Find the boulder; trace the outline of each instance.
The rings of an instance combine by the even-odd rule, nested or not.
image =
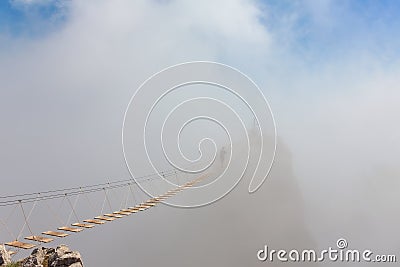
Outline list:
[[[11,259],[10,255],[5,248],[4,245],[0,245],[0,266],[5,265],[11,263]]]
[[[82,262],[80,253],[72,251],[65,245],[61,245],[56,248],[37,248],[33,250],[30,256],[21,261],[21,267],[84,267]]]
[[[71,251],[67,246],[63,245],[57,247],[55,253],[51,256],[49,258],[49,267],[83,267],[83,266],[80,253],[75,251],[75,252]]]

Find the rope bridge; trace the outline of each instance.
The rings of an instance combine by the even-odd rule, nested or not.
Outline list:
[[[205,175],[180,185],[178,177],[177,171],[174,169],[159,173],[142,176],[135,179],[128,179],[90,185],[38,192],[4,196],[0,196],[0,207],[10,207],[11,211],[4,222],[0,218],[0,229],[4,228],[13,241],[5,242],[6,246],[13,247],[16,251],[9,251],[10,255],[14,255],[21,250],[28,250],[33,248],[40,244],[52,242],[57,238],[63,238],[75,233],[79,233],[86,229],[88,229],[105,224],[132,214],[147,210],[167,199],[203,180]],[[136,199],[139,197],[134,192],[134,186],[138,186],[139,183],[152,181],[161,177],[166,178],[174,175],[178,186],[165,192],[155,197],[142,200]],[[39,234],[34,232],[30,222],[31,217],[35,208],[40,201],[46,204],[46,212],[53,215],[59,225],[55,230],[50,230],[44,231]],[[96,210],[88,195],[97,192],[103,194],[103,199],[99,215],[86,219],[80,220],[77,210],[78,199],[84,196],[91,210]],[[17,211],[15,210],[20,210],[24,222],[18,234],[14,235],[7,223],[8,219]],[[61,205],[65,203],[70,210],[67,221],[62,220],[57,211],[49,205],[49,202],[57,199],[61,199]],[[117,210],[113,209],[111,204],[110,195],[116,189],[126,190],[126,196],[122,200]],[[29,235],[21,239],[25,230],[29,231]],[[31,208],[27,212],[26,207],[28,203],[31,203]],[[133,206],[129,205],[129,198],[133,200]],[[105,213],[106,205],[110,213]],[[75,201],[70,200],[75,196]],[[74,222],[70,223],[73,218]]]

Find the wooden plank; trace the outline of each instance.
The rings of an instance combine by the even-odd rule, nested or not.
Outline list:
[[[126,215],[124,216],[131,215],[131,212],[118,211],[114,211],[116,212],[113,212],[113,214],[122,215]]]
[[[87,219],[82,221],[84,222],[96,224],[105,224],[105,222],[100,220],[92,219]]]
[[[132,208],[131,212],[134,213],[140,212],[139,211],[139,209],[138,209],[133,210]]]
[[[146,205],[153,207],[157,205],[155,203],[147,202],[146,201]]]
[[[43,234],[53,236],[62,238],[68,236],[69,234],[61,232],[49,231],[41,233]]]
[[[18,241],[11,241],[13,242],[9,242],[5,243],[5,245],[10,246],[17,248],[26,249],[31,249],[35,247],[36,245],[28,243],[26,243]]]
[[[143,203],[137,206],[140,208],[144,208],[147,209],[151,207],[151,206]]]
[[[144,209],[146,208],[131,207],[133,208],[130,208],[132,212],[138,212],[143,210]]]
[[[36,241],[44,243],[48,243],[53,241],[55,239],[49,238],[48,238],[41,236],[29,236],[24,238],[27,240]]]
[[[58,230],[61,230],[71,232],[78,233],[76,232],[80,232],[84,229],[81,228],[78,228],[63,226],[65,227],[59,227]]]
[[[114,221],[115,219],[116,218],[112,218],[103,216],[96,216],[95,219],[107,221]]]
[[[131,213],[133,212],[129,209],[121,209],[122,212],[127,212]]]
[[[144,210],[149,208],[150,207],[146,207],[142,205],[138,205],[134,207],[133,208],[133,209],[140,210]]]
[[[118,214],[103,214],[108,217],[119,218],[123,218],[123,216]]]
[[[74,223],[70,225],[84,228],[92,228],[96,225],[91,224],[79,223]]]

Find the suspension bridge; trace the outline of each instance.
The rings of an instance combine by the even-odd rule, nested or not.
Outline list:
[[[9,213],[4,220],[0,217],[0,232],[7,233],[10,239],[0,242],[10,248],[8,251],[10,255],[14,255],[23,250],[30,250],[44,243],[49,243],[57,239],[64,238],[72,234],[80,234],[83,230],[101,226],[106,223],[110,223],[115,220],[150,209],[190,187],[203,180],[206,176],[201,176],[187,182],[180,184],[178,170],[174,169],[157,173],[153,173],[139,177],[89,185],[51,190],[46,191],[0,196],[0,209],[9,208]],[[171,179],[175,177],[174,187],[157,196],[150,198],[139,189],[139,184],[155,181],[159,179]],[[46,210],[46,216],[50,214],[59,225],[51,229],[49,228],[38,231],[33,227],[31,221],[38,204],[43,204]],[[99,212],[91,217],[89,215],[82,220],[78,215],[78,205],[83,198],[92,212],[96,210],[95,203],[88,197],[93,194],[102,195],[101,208]],[[23,223],[16,236],[11,226],[16,224],[8,221],[14,214],[18,212]],[[112,204],[111,197],[112,192],[116,193],[116,189],[125,194],[117,208]],[[70,211],[67,220],[63,220],[60,212],[63,212],[61,206]],[[60,206],[55,209],[53,204],[57,200],[61,202]],[[43,221],[39,217],[39,221],[42,227],[48,227]],[[141,191],[144,196],[138,197]]]

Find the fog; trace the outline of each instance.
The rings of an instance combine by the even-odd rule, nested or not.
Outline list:
[[[257,83],[270,104],[275,118],[278,138],[275,162],[266,181],[256,193],[248,194],[248,188],[255,162],[252,155],[249,168],[236,188],[219,201],[201,208],[187,209],[162,205],[68,237],[50,244],[67,243],[72,249],[80,251],[87,266],[206,266],[262,266],[270,263],[257,261],[257,251],[266,245],[275,249],[325,249],[336,246],[338,238],[346,238],[350,248],[371,250],[378,254],[397,254],[400,247],[398,234],[399,176],[400,128],[398,124],[400,111],[399,60],[393,49],[398,42],[397,38],[371,34],[362,22],[353,23],[350,33],[333,37],[334,27],[346,27],[338,22],[338,17],[351,24],[352,12],[342,3],[334,5],[329,1],[296,3],[297,8],[280,16],[268,3],[236,1],[189,3],[182,1],[138,1],[112,1],[67,2],[61,10],[65,19],[44,29],[45,33],[37,37],[0,32],[0,105],[1,137],[0,164],[0,196],[101,183],[130,177],[124,158],[121,138],[124,115],[130,100],[141,84],[152,75],[171,65],[194,60],[209,60],[231,65],[245,73]],[[218,149],[231,146],[238,151],[224,180],[230,183],[239,177],[243,168],[246,140],[238,124],[228,123],[235,137],[231,145],[221,128],[209,122],[196,122],[182,134],[182,150],[189,159],[196,159],[199,155],[199,140],[205,137],[213,138]],[[159,126],[171,108],[186,98],[199,96],[214,97],[230,104],[244,119],[253,149],[259,147],[260,140],[254,132],[253,118],[232,95],[210,88],[194,87],[187,93],[178,93],[158,110],[148,133],[150,154],[161,170],[170,168],[161,154]],[[326,48],[317,51],[297,47],[295,41],[301,34],[295,26],[298,17],[305,13],[315,22],[310,29]],[[214,114],[222,120],[227,112],[207,102],[203,108],[200,101],[190,107],[185,107],[170,122],[175,131],[189,116]],[[45,204],[40,201],[31,216],[31,226],[38,231],[54,229],[61,225]],[[78,200],[77,214],[83,219],[99,215],[105,197],[98,193],[89,195],[94,208],[83,198]],[[135,175],[151,173],[146,156],[139,149],[134,167]],[[203,142],[200,146],[203,158],[194,168],[208,164],[216,152],[211,142]],[[71,215],[69,206],[60,199],[49,203],[65,223]],[[17,235],[24,221],[18,207],[7,220],[11,231]],[[176,151],[176,136],[169,134],[164,140],[175,160],[186,167]],[[267,153],[271,152],[273,131],[270,123],[263,129]],[[118,209],[127,191],[110,191],[111,203]],[[216,161],[209,170],[214,174],[205,182],[215,179],[222,171],[217,153]],[[147,188],[160,192],[168,187],[150,181]],[[4,227],[0,225],[1,244],[11,238]],[[2,206],[0,219],[5,221],[12,209]],[[143,145],[141,136],[132,136],[132,147]],[[189,191],[182,196],[176,196],[177,202],[191,200]],[[179,173],[179,181],[188,181],[196,176]],[[135,186],[136,201],[147,197]],[[143,124],[132,120],[130,126],[143,130]],[[249,91],[248,100],[257,103],[256,96]],[[29,11],[35,3],[20,2]],[[134,106],[139,111],[148,97]],[[337,43],[338,51],[333,50],[331,43]],[[270,164],[267,160],[262,162],[262,168]],[[21,236],[30,235],[26,228]],[[269,114],[263,113],[258,115],[269,118]],[[35,22],[47,24],[35,17]],[[15,257],[21,257],[27,253],[19,253]],[[32,204],[25,204],[28,211]],[[346,263],[330,263],[341,266]]]

